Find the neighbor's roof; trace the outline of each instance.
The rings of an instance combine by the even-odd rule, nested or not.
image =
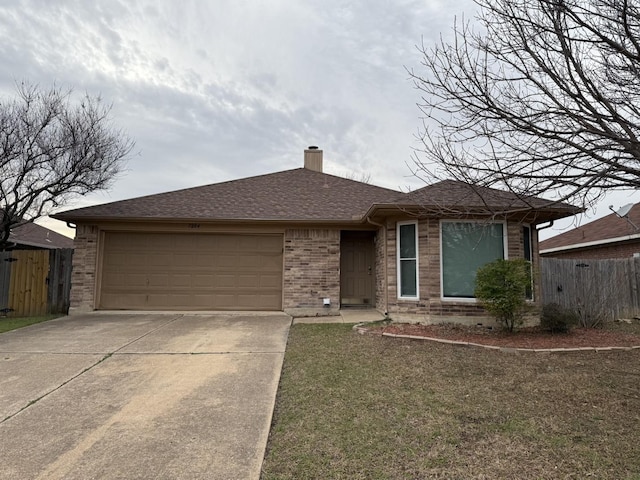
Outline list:
[[[633,206],[628,215],[628,220],[613,213],[563,233],[540,242],[540,250],[580,248],[592,246],[602,243],[612,243],[616,241],[621,241],[630,240],[632,236],[640,236],[640,230],[633,225],[640,227],[640,203]]]
[[[344,222],[363,222],[367,215],[391,209],[396,212],[409,206],[427,213],[443,216],[456,210],[460,213],[503,213],[513,209],[535,210],[536,222],[569,216],[580,211],[575,207],[534,198],[527,202],[512,193],[486,188],[479,189],[457,181],[449,180],[430,185],[410,193],[404,193],[303,168],[291,170],[120,201],[58,213],[52,217],[62,220],[76,222],[96,220],[214,220],[229,221],[245,220],[256,221]]]
[[[41,226],[33,223],[27,223],[18,227],[12,228],[11,233],[9,238],[9,242],[21,245],[50,249],[73,248],[73,239]]]
[[[385,201],[398,195],[396,191],[303,168],[280,172],[142,197],[73,210],[53,215],[60,220],[79,221],[93,219],[174,219],[308,221],[349,221],[360,220],[372,203]]]

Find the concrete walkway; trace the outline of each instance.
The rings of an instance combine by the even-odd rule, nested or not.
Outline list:
[[[93,313],[54,320],[0,335],[0,479],[258,479],[265,450],[291,317],[283,315],[117,314]]]
[[[311,324],[328,323],[341,323],[350,324],[383,320],[386,317],[381,313],[375,309],[361,308],[346,308],[339,311],[339,315],[329,316],[307,317],[294,318],[293,323]]]

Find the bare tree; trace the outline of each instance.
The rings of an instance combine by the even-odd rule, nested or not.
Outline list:
[[[370,184],[371,180],[371,173],[367,172],[368,173],[362,172],[358,173],[354,171],[350,171],[344,175],[344,178],[362,183]]]
[[[126,134],[112,126],[109,116],[111,106],[105,106],[100,97],[85,96],[78,101],[72,101],[71,91],[58,88],[43,89],[35,85],[24,83],[17,86],[17,97],[0,101],[0,250],[6,248],[11,229],[48,214],[51,209],[63,204],[73,197],[108,188],[116,175],[120,172],[126,157],[133,148],[134,143]]]
[[[476,0],[479,10],[476,24],[455,22],[453,42],[441,40],[434,48],[422,47],[424,73],[409,72],[423,97],[419,106],[425,115],[421,133],[422,147],[415,153],[416,174],[439,178],[452,177],[479,186],[505,188],[522,196],[541,195],[587,207],[600,198],[607,189],[634,189],[640,187],[640,7],[638,0]]]

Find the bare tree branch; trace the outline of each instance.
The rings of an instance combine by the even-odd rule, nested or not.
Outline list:
[[[50,210],[67,202],[74,197],[109,188],[116,175],[121,171],[124,161],[133,148],[134,143],[124,132],[113,127],[109,117],[111,107],[102,103],[102,98],[86,95],[78,102],[72,101],[71,91],[55,87],[45,90],[36,85],[21,83],[17,88],[17,95],[14,99],[0,100],[0,251],[7,246],[11,229],[48,214]]]
[[[610,189],[640,188],[640,7],[636,0],[475,0],[480,8],[477,28],[468,22],[455,23],[453,42],[441,41],[433,48],[421,47],[424,72],[409,71],[416,87],[423,93],[419,106],[424,115],[420,138],[422,145],[414,157],[416,173],[434,179],[453,178],[477,185],[503,188],[525,197],[545,195],[559,201],[568,201],[585,207],[591,205]]]

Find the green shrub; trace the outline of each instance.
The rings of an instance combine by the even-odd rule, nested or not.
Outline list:
[[[515,326],[522,323],[524,313],[527,308],[526,297],[527,288],[531,288],[531,270],[530,263],[524,259],[514,259],[506,260],[500,259],[482,266],[477,272],[476,279],[475,295],[483,307],[510,331],[513,331]]]
[[[569,331],[572,327],[578,323],[578,315],[574,312],[556,303],[550,303],[543,306],[540,319],[540,327],[553,333],[558,332],[565,333]]]

